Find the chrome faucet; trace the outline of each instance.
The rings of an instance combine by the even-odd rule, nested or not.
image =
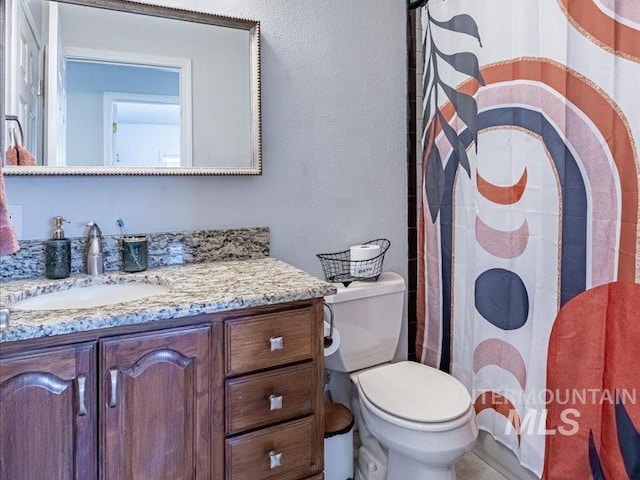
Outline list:
[[[102,233],[96,222],[91,222],[87,224],[88,229],[86,241],[86,255],[85,253],[86,273],[89,275],[98,275],[104,273],[104,262],[102,240]]]

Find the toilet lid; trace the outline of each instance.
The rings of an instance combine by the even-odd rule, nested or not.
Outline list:
[[[358,376],[358,382],[362,391],[371,403],[390,414],[408,420],[423,423],[438,423],[450,421],[460,417],[468,411],[471,405],[471,398],[465,386],[452,376],[441,371],[415,362],[405,361],[376,368],[366,371]]]

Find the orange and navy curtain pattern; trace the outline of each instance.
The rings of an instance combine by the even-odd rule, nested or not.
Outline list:
[[[640,480],[640,238],[639,234],[640,44],[640,3],[636,0],[451,0],[430,3],[422,12],[424,64],[423,180],[420,231],[418,334],[416,349],[423,362],[453,373],[473,393],[479,426],[513,451],[525,467],[547,480]]]

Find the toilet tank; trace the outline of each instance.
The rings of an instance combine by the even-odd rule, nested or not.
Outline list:
[[[336,294],[325,297],[325,302],[330,305],[334,313],[334,325],[340,335],[340,346],[336,352],[325,358],[325,368],[342,372],[351,372],[391,361],[398,345],[403,317],[404,295],[406,287],[404,280],[398,273],[384,272],[376,282],[366,282],[356,281],[345,287],[341,284],[337,285],[338,290]],[[324,320],[329,321],[328,312]]]

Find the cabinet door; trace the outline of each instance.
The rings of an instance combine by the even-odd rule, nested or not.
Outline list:
[[[204,326],[108,339],[101,343],[101,413],[101,439],[103,446],[102,470],[105,480],[209,480],[211,469],[211,420],[210,416],[212,396],[211,387],[211,326]]]
[[[80,344],[66,347],[50,349],[0,360],[0,478],[6,480],[50,479],[55,480],[89,480],[97,478],[96,457],[96,417],[95,346],[91,344]]]

